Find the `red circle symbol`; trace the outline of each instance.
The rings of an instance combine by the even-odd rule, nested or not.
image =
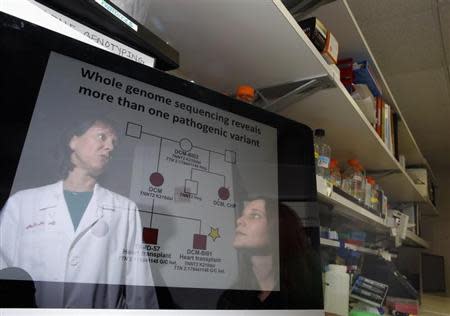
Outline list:
[[[230,191],[226,188],[225,187],[221,187],[218,191],[219,198],[222,200],[226,200],[228,199],[230,195]]]
[[[151,174],[149,179],[151,184],[154,186],[158,187],[162,185],[164,182],[164,178],[161,173],[157,172],[155,172]]]

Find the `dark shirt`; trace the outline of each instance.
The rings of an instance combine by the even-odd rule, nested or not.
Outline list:
[[[217,309],[299,309],[303,310],[312,309],[323,309],[322,276],[320,258],[314,251],[305,251],[301,256],[295,255],[291,258],[287,258],[283,259],[281,264],[282,270],[280,277],[281,282],[279,291],[273,291],[262,303],[258,297],[260,291],[236,290],[225,290],[218,300]]]

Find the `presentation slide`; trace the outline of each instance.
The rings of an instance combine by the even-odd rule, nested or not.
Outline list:
[[[272,264],[278,266],[278,226],[277,129],[198,101],[56,53],[51,53],[43,79],[9,198],[0,215],[1,247],[0,268],[18,267],[26,271],[34,281],[157,286],[220,289],[261,290],[258,285],[238,281],[240,256],[238,250],[244,248],[257,252],[267,248],[258,239],[269,240]],[[271,218],[271,229],[259,228],[253,231],[237,228],[244,209],[244,215],[250,220]],[[273,200],[275,207],[260,214],[260,204],[250,202],[255,199],[260,201]],[[279,291],[279,275],[275,275],[273,291]]]

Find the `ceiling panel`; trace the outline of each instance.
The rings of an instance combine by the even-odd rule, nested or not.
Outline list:
[[[400,17],[396,19],[384,21],[381,23],[367,23],[358,19],[358,22],[364,35],[370,46],[375,57],[382,68],[384,74],[418,71],[431,68],[438,68],[442,66],[442,47],[440,43],[440,34],[431,9],[417,14]]]
[[[420,112],[422,108],[436,105],[441,106],[450,106],[449,95],[447,91],[448,87],[444,70],[444,68],[440,68],[436,69],[430,69],[422,71],[396,74],[390,74],[385,76],[389,86],[394,93],[396,101],[400,106],[402,113],[410,109],[414,110],[418,107]]]
[[[431,0],[354,0],[349,0],[348,3],[351,8],[353,13],[357,16],[359,21],[367,23],[377,22],[378,23],[411,15],[419,14],[432,8]]]
[[[447,155],[435,155],[445,147],[450,151],[450,143],[448,136],[450,117],[450,102],[448,97],[446,81],[443,69],[431,69],[425,71],[390,75],[386,78],[390,87],[393,92],[402,112],[403,116],[416,140],[421,151],[433,167],[447,165],[449,164]]]

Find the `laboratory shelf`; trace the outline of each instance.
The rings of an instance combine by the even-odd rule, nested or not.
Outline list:
[[[157,19],[148,20],[146,25],[157,35],[167,40],[180,54],[180,73],[185,77],[213,90],[228,94],[234,92],[238,85],[247,84],[257,87],[265,87],[329,74],[327,64],[284,6],[279,0],[272,1],[246,0],[236,5],[236,1],[176,1],[176,5],[171,1],[148,1],[145,8],[150,12],[158,12]]]
[[[435,205],[430,201],[432,200],[426,199],[428,200],[424,203],[420,203],[419,207],[421,214],[421,215],[430,216],[438,216],[439,214],[439,212]]]
[[[400,170],[401,166],[379,137],[342,84],[291,15],[279,0],[269,1],[248,0],[238,6],[229,1],[192,3],[177,2],[177,11],[173,9],[170,1],[156,1],[148,4],[150,10],[158,13],[158,21],[151,21],[151,29],[159,36],[165,39],[180,52],[180,67],[179,72],[197,83],[223,93],[232,93],[238,85],[245,83],[259,88],[263,88],[321,77],[328,77],[333,87],[321,90],[283,109],[272,109],[282,115],[306,124],[313,128],[324,128],[327,133],[327,140],[333,148],[333,156],[342,161],[352,158],[358,158],[367,170],[379,170],[398,171],[395,185],[386,190],[389,196],[396,201],[422,201],[422,197],[414,187],[408,175]],[[350,32],[367,47],[345,1],[337,1],[341,9],[337,12],[344,17],[343,21],[353,19]],[[195,34],[195,46],[191,37],[185,34]],[[251,16],[246,12],[255,12]]]
[[[429,243],[423,239],[412,232],[408,230],[407,230],[406,234],[406,238],[403,242],[404,246],[405,245],[427,249],[430,247]]]
[[[371,126],[355,102],[298,24],[280,0],[267,1],[249,0],[237,5],[232,1],[211,2],[206,1],[190,2],[177,1],[176,9],[171,1],[154,1],[146,3],[146,9],[150,12],[158,12],[158,19],[149,19],[146,24],[155,34],[163,38],[180,53],[180,68],[176,71],[181,76],[216,91],[227,94],[233,93],[238,85],[249,84],[259,89],[325,77],[329,87],[295,101],[283,108],[271,107],[275,112],[308,125],[312,128],[324,128],[334,156],[343,162],[351,158],[359,159],[368,171],[386,171],[392,173],[382,179],[393,179],[393,186],[382,180],[385,191],[392,201],[424,201],[410,178]],[[323,19],[336,36],[340,44],[340,56],[350,55],[371,60],[387,94],[387,101],[397,106],[357,25],[346,1],[338,0],[320,8],[312,14],[319,16],[323,14]],[[420,158],[413,162],[423,162]]]
[[[379,251],[376,249],[372,249],[348,243],[343,243],[341,246],[341,242],[337,240],[328,239],[324,238],[320,238],[320,244],[323,246],[327,246],[332,247],[339,248],[342,246],[346,249],[348,249],[374,255],[378,255]]]
[[[426,200],[419,192],[410,176],[406,172],[399,164],[399,169],[393,172],[382,175],[375,175],[376,182],[380,185],[383,190],[388,197],[388,202],[426,202]]]
[[[393,254],[381,249],[373,249],[348,243],[343,243],[339,242],[341,241],[324,238],[320,238],[320,242],[321,246],[324,246],[338,248],[344,247],[344,248],[362,253],[374,255],[384,256],[385,257],[395,258],[398,256],[395,254]]]
[[[314,129],[323,127],[326,131],[326,139],[332,149],[332,156],[338,160],[341,166],[345,166],[348,159],[354,158],[359,160],[367,171],[381,171],[389,174],[380,178],[380,184],[387,195],[393,201],[399,202],[424,201],[422,197],[409,176],[383,142],[347,91],[340,82],[336,82],[336,88],[323,89],[280,111],[281,115],[304,123]]]
[[[312,14],[322,20],[328,28],[332,30],[339,43],[339,54],[340,58],[345,58],[352,57],[355,61],[368,60],[372,68],[373,74],[381,85],[383,93],[383,97],[387,103],[394,107],[400,118],[398,129],[399,146],[398,151],[406,157],[406,166],[423,166],[428,169],[434,182],[436,182],[436,178],[427,160],[423,155],[402,115],[395,99],[357,23],[346,0],[338,0],[322,6],[315,10]],[[393,189],[391,196],[395,201],[407,201],[409,197],[416,197],[410,200],[422,202],[423,215],[438,215],[439,213],[435,206],[426,199],[417,199],[417,190],[412,189],[406,182],[410,182],[407,175],[393,175],[383,182],[388,192]],[[391,185],[387,182],[393,180]],[[403,169],[400,173],[404,173]]]
[[[316,176],[317,189],[318,195],[318,200],[323,203],[330,204],[333,208],[333,212],[335,212],[342,216],[354,221],[365,224],[365,229],[371,231],[382,234],[391,234],[391,228],[386,224],[382,218],[374,214],[343,196],[333,191],[333,187],[326,182],[322,177]],[[412,232],[407,229],[406,238],[403,242],[404,245],[425,248],[429,248],[429,244],[424,240]]]
[[[356,61],[367,60],[371,66],[374,75],[380,84],[385,102],[392,106],[402,119],[399,125],[399,152],[405,155],[407,165],[421,165],[425,166],[431,171],[428,162],[424,157],[403,117],[395,99],[361,31],[346,0],[337,0],[316,9],[312,14],[320,19],[331,31],[335,36],[339,44],[339,58],[352,58]]]
[[[332,185],[330,187],[322,177],[317,176],[316,178],[317,184],[318,200],[323,203],[333,206],[333,211],[346,218],[364,224],[364,228],[371,231],[384,234],[389,233],[390,229],[384,222],[382,218],[374,214],[357,204],[349,200],[343,196],[333,191]]]

